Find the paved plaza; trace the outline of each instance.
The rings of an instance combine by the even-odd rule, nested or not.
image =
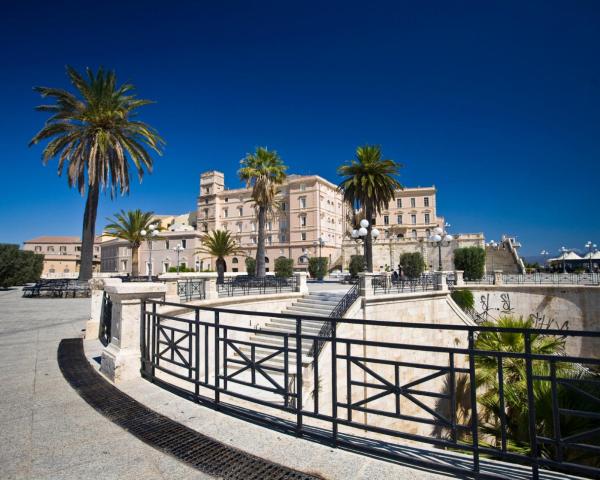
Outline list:
[[[71,387],[62,376],[57,363],[57,349],[60,339],[80,336],[89,312],[89,299],[22,299],[20,290],[0,291],[0,380],[1,384],[0,407],[0,476],[3,480],[14,479],[77,479],[100,478],[104,480],[115,479],[205,479],[210,477],[143,443],[92,409]]]

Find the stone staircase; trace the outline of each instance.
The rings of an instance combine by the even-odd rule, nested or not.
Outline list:
[[[516,274],[521,273],[521,269],[513,254],[505,244],[501,243],[498,247],[494,248],[495,247],[486,246],[486,271],[491,274],[494,270],[501,271],[506,274]]]
[[[328,317],[343,297],[345,292],[314,292],[299,299],[281,313],[290,315],[324,317]],[[291,318],[279,318],[273,317],[259,330],[254,334],[250,334],[249,343],[267,345],[275,347],[284,347],[284,334],[288,334],[288,348],[296,348],[296,320]],[[315,319],[303,319],[301,323],[301,334],[306,335],[318,335],[325,322]],[[310,354],[314,341],[305,338],[302,342],[302,360],[303,366],[309,365],[313,359]],[[280,354],[260,364],[262,366],[282,369],[284,364],[284,355]],[[255,357],[259,359],[274,353],[273,348],[255,347]],[[296,354],[290,351],[288,362],[288,374],[296,374]],[[239,350],[250,359],[251,353],[251,345],[240,345]],[[284,373],[272,372],[276,376],[282,376]],[[275,332],[278,334],[270,334],[265,332]]]

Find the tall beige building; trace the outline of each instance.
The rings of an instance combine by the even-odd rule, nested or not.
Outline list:
[[[196,212],[179,216],[158,215],[156,219],[164,229],[152,243],[152,256],[147,241],[139,249],[139,274],[160,274],[177,265],[176,247],[181,245],[178,264],[196,270],[216,269],[215,258],[201,251],[203,235],[219,228],[228,230],[241,247],[242,253],[225,258],[227,272],[246,272],[245,259],[256,255],[258,235],[257,215],[251,199],[251,188],[226,189],[224,174],[218,171],[208,171],[201,174]],[[329,258],[330,266],[346,267],[351,253],[358,249],[358,245],[349,237],[351,227],[348,223],[348,209],[336,185],[317,175],[293,175],[288,175],[277,196],[278,209],[270,214],[266,224],[266,269],[273,272],[275,260],[279,257],[292,258],[296,270],[307,270],[308,258],[320,255]],[[407,188],[397,191],[394,199],[382,213],[372,220],[381,233],[378,243],[387,242],[407,243],[421,242],[428,237],[432,229],[444,223],[444,218],[437,215],[436,188],[432,187]],[[102,271],[126,273],[131,272],[131,250],[125,241],[114,239],[102,243]]]
[[[273,271],[275,259],[282,256],[293,259],[295,269],[306,269],[309,257],[320,255],[330,258],[330,264],[338,261],[346,228],[345,224],[346,208],[335,185],[319,176],[288,175],[284,184],[279,187],[277,211],[273,212],[266,221],[266,267]],[[214,229],[228,229],[243,249],[246,256],[255,256],[257,245],[257,222],[256,213],[251,200],[251,190],[247,188],[225,189],[224,173],[216,171],[202,173],[200,181],[200,193],[197,204],[197,227],[201,233],[208,232]],[[244,256],[225,258],[228,271],[245,271]],[[211,260],[203,257],[202,263]]]

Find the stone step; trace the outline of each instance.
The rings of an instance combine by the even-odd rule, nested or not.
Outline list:
[[[305,316],[324,317],[328,317],[332,311],[318,310],[311,310],[301,309],[295,306],[288,307],[288,308],[281,313],[292,315],[296,315],[301,317]]]
[[[295,332],[296,326],[296,321],[291,319],[284,318],[280,318],[272,317],[266,325],[274,324],[283,326],[286,325],[291,327]],[[302,328],[307,327],[319,327],[325,323],[324,321],[315,320],[309,319],[302,319],[301,322]],[[266,329],[266,326],[262,328]]]
[[[335,307],[339,302],[340,301],[332,300],[323,300],[308,298],[303,298],[296,301],[295,304],[302,305],[306,304],[307,305],[320,305],[331,306]]]

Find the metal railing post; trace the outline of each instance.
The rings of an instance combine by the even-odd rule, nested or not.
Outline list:
[[[537,480],[539,477],[538,454],[537,444],[536,415],[533,381],[533,370],[531,354],[531,336],[529,332],[524,333],[525,338],[526,368],[526,378],[528,401],[529,438],[530,444],[532,464],[532,479]]]
[[[296,415],[296,436],[302,436],[302,407],[303,409],[302,400],[302,386],[302,336],[301,331],[302,327],[301,322],[301,318],[297,316],[296,321],[296,381],[297,385],[296,390],[297,399],[296,406],[297,410]]]

